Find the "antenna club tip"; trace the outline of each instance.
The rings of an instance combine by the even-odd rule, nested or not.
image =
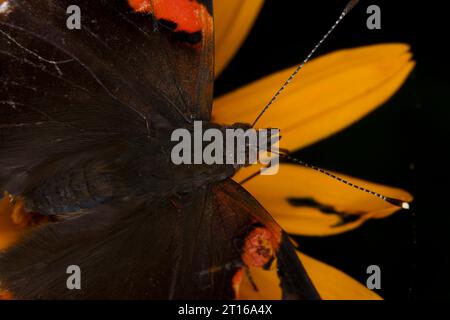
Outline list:
[[[403,209],[408,210],[410,209],[410,204],[407,202],[403,202],[401,206]]]
[[[410,203],[402,200],[393,198],[385,197],[385,201],[391,204],[406,210],[410,209]]]

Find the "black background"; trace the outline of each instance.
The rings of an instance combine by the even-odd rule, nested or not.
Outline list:
[[[386,299],[411,299],[450,298],[450,277],[449,248],[450,211],[446,202],[448,198],[448,154],[450,133],[449,58],[445,45],[448,40],[448,28],[445,24],[447,10],[441,6],[427,6],[422,1],[420,7],[412,1],[363,1],[348,16],[319,51],[319,55],[339,49],[386,42],[405,42],[411,45],[417,66],[399,92],[385,104],[362,120],[336,135],[300,151],[295,155],[306,161],[336,171],[409,190],[414,196],[413,210],[400,212],[386,219],[370,221],[355,231],[332,237],[297,237],[301,251],[336,267],[364,283],[367,277],[366,268],[372,264],[380,265],[382,274],[382,289],[377,292]],[[236,56],[216,82],[216,95],[222,94],[273,72],[299,63],[331,25],[347,1],[316,0],[312,1],[291,1],[267,0],[248,38]],[[381,7],[382,30],[368,30],[366,26],[367,6],[377,4]]]

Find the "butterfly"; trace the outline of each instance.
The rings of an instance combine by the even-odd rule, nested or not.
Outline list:
[[[239,281],[244,276],[251,278],[249,267],[276,268],[284,299],[316,299],[320,298],[296,254],[289,238],[259,203],[231,178],[237,169],[229,165],[175,165],[170,160],[170,135],[177,127],[192,130],[193,121],[201,121],[205,127],[221,127],[210,122],[213,93],[213,13],[211,0],[81,0],[74,3],[81,9],[81,29],[67,29],[67,8],[75,1],[61,0],[6,0],[1,3],[0,24],[0,188],[24,199],[26,211],[44,222],[33,228],[0,253],[0,289],[17,299],[232,299],[237,297]],[[81,290],[68,290],[66,268],[76,264],[82,271]]]

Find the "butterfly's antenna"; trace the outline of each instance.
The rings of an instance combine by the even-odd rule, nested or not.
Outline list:
[[[317,50],[333,31],[336,27],[351,10],[360,0],[350,0],[346,6],[339,17],[332,26],[316,45],[308,55],[303,61],[289,77],[282,86],[275,94],[264,108],[257,117],[252,124],[253,128],[255,125],[263,115],[269,108],[287,86],[296,76],[299,72],[310,59],[314,54]]]
[[[405,201],[399,199],[387,197],[381,194],[365,188],[357,185],[336,175],[321,168],[307,163],[291,156],[283,153],[279,153],[278,155],[283,158],[290,161],[311,169],[323,174],[324,174],[333,179],[343,183],[349,186],[364,192],[368,193],[385,201],[396,206],[400,207],[404,209],[409,209],[410,207],[409,203]]]

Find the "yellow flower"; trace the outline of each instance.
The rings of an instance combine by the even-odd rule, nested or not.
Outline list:
[[[385,102],[398,90],[414,67],[408,44],[380,44],[347,50],[342,50],[314,59],[302,69],[299,79],[288,86],[276,103],[258,123],[259,128],[277,127],[281,130],[281,147],[293,151],[310,145],[336,133],[357,121]],[[289,233],[298,235],[319,236],[333,235],[354,229],[369,219],[383,218],[396,212],[399,208],[358,190],[346,187],[312,170],[297,165],[281,164],[278,174],[271,176],[257,176],[243,185],[273,216],[278,223]],[[238,89],[215,100],[213,110],[213,121],[222,124],[231,124],[236,122],[251,123],[281,85],[296,67],[281,71]],[[263,1],[215,0],[216,74],[220,73],[230,60],[245,37],[260,10]],[[308,273],[323,299],[381,299],[378,295],[340,271],[303,254],[298,254]],[[252,278],[260,290],[256,292],[245,276],[240,288],[240,297],[246,299],[279,299],[281,294],[275,272],[251,268]],[[413,198],[409,193],[400,189],[381,185],[338,174],[343,178],[384,195],[410,202]],[[256,172],[258,168],[251,166],[240,170],[233,178],[239,182]],[[315,206],[304,206],[305,201]]]

